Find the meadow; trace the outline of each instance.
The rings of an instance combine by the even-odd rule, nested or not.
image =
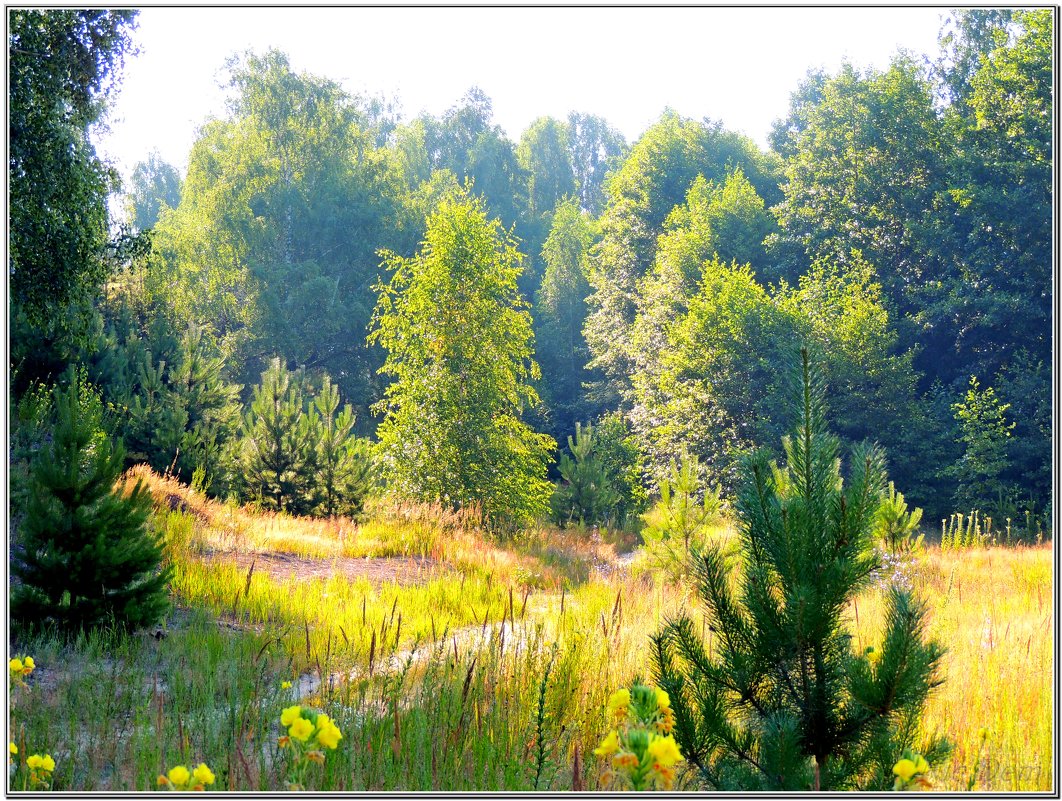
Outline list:
[[[367,521],[298,519],[210,501],[144,468],[134,473],[149,484],[156,502],[153,524],[166,538],[166,561],[173,567],[172,610],[158,631],[100,631],[65,641],[45,634],[11,643],[11,655],[32,655],[36,668],[10,695],[9,738],[17,747],[11,787],[21,790],[27,754],[48,753],[55,761],[52,790],[147,791],[174,765],[210,765],[217,790],[286,790],[292,778],[292,750],[279,744],[282,711],[295,704],[327,713],[344,736],[322,762],[304,766],[303,787],[322,790],[593,790],[599,785],[595,749],[607,729],[604,710],[610,692],[638,678],[652,679],[648,637],[671,615],[696,603],[688,589],[667,585],[646,566],[633,541],[591,530],[540,528],[503,538],[488,536],[467,517],[436,508],[380,504],[369,508]],[[932,695],[922,726],[943,733],[954,746],[947,761],[932,767],[935,790],[1044,791],[1053,789],[1054,590],[1052,544],[922,548],[891,564],[849,610],[857,650],[874,644],[880,635],[883,591],[890,582],[908,583],[929,603],[932,635],[946,647],[944,682]],[[680,774],[677,789],[693,787]]]

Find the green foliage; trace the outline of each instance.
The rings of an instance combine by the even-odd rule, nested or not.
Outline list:
[[[308,498],[314,487],[319,419],[306,413],[304,394],[304,377],[301,372],[291,373],[279,357],[275,357],[262,375],[261,383],[253,389],[254,397],[244,419],[242,434],[242,455],[244,480],[251,494],[268,508],[305,514],[309,505]]]
[[[119,307],[105,333],[98,337],[96,352],[89,365],[91,376],[101,388],[104,397],[121,415],[127,466],[145,461],[158,473],[171,473],[187,482],[199,471],[203,488],[214,495],[222,495],[232,487],[236,442],[240,419],[239,387],[227,381],[224,360],[203,328],[192,324],[179,336],[172,321],[160,315],[145,324],[136,322],[128,308]]]
[[[522,136],[516,153],[520,166],[528,175],[529,212],[533,218],[546,218],[565,197],[573,195],[576,190],[576,182],[572,167],[568,142],[567,125],[550,117],[541,117],[532,122]]]
[[[121,446],[114,444],[103,429],[103,403],[84,377],[71,372],[66,375],[67,387],[54,388],[54,425],[50,441],[42,445],[33,460],[30,477],[30,495],[18,535],[18,543],[11,570],[17,582],[12,591],[11,619],[25,626],[55,626],[72,630],[108,625],[139,627],[157,622],[168,608],[168,569],[159,569],[163,550],[146,523],[152,506],[149,491],[139,483],[130,490],[116,487],[124,456]]]
[[[700,471],[696,457],[683,453],[678,463],[672,461],[669,475],[660,482],[660,498],[652,509],[644,515],[645,526],[641,533],[650,562],[672,582],[680,582],[689,576],[694,561],[709,544],[712,528],[722,522],[723,505],[717,488],[700,491]]]
[[[775,304],[748,267],[728,266],[712,259],[702,264],[698,290],[688,301],[688,308],[652,340],[655,365],[635,374],[631,423],[644,445],[654,477],[662,478],[670,461],[686,447],[713,481],[728,490],[734,486],[738,455],[764,440],[780,422],[780,414],[773,407],[777,393],[777,364],[783,360],[795,335],[794,320]]]
[[[596,217],[600,215],[605,203],[604,188],[607,176],[621,163],[629,148],[622,134],[607,123],[602,117],[572,111],[567,120],[567,137],[572,169],[578,189],[580,209]]]
[[[600,218],[602,239],[591,253],[589,279],[593,291],[588,301],[590,311],[585,328],[586,338],[594,358],[590,365],[605,372],[605,383],[596,388],[604,401],[615,407],[626,391],[637,366],[629,332],[637,314],[638,281],[649,272],[655,261],[659,236],[673,208],[683,202],[697,176],[720,183],[739,166],[757,193],[769,203],[777,199],[774,162],[763,155],[749,139],[723,130],[719,124],[689,121],[668,110],[658,122],[644,133],[606,185],[607,204]]]
[[[126,215],[131,226],[139,232],[152,228],[164,211],[178,207],[181,197],[181,177],[176,168],[164,161],[158,151],[154,149],[146,162],[138,162],[133,171],[130,187],[125,197]]]
[[[773,466],[762,451],[745,462],[745,482],[736,502],[744,570],[733,584],[719,548],[708,548],[697,562],[697,586],[715,638],[710,653],[688,614],[679,616],[652,638],[658,684],[669,693],[675,716],[675,737],[704,786],[718,790],[810,790],[885,789],[892,783],[892,767],[905,748],[917,746],[919,716],[931,688],[939,683],[940,646],[926,639],[926,607],[903,591],[889,590],[880,659],[855,653],[844,619],[848,605],[866,586],[875,566],[874,523],[885,481],[881,452],[872,446],[856,447],[844,480],[841,473],[838,440],[826,431],[823,375],[804,350],[794,401],[800,419],[792,435],[784,440],[786,463]],[[918,748],[930,762],[940,756],[944,743],[931,737]]]
[[[84,293],[93,294],[111,269],[105,254],[109,238],[106,197],[116,184],[116,174],[97,157],[88,129],[99,120],[130,45],[136,11],[40,9],[12,9],[9,20],[9,265],[12,302],[37,325],[51,318],[64,328],[72,321],[64,321],[62,310]]]
[[[548,409],[551,424],[549,430],[557,436],[572,429],[590,410],[582,386],[589,376],[585,368],[590,356],[583,333],[583,327],[587,312],[586,299],[590,292],[586,274],[586,258],[594,238],[594,224],[579,209],[575,199],[569,199],[556,206],[550,231],[542,250],[542,257],[546,266],[541,286],[535,296],[534,317],[537,355],[542,368],[542,398]]]
[[[572,456],[561,454],[558,467],[562,480],[553,493],[551,504],[554,520],[563,524],[578,520],[580,525],[606,523],[612,521],[622,498],[612,483],[608,468],[594,452],[594,427],[588,423],[585,428],[577,421],[574,438],[568,435],[568,448]]]
[[[321,389],[313,401],[314,412],[319,421],[315,463],[317,470],[313,484],[317,494],[320,511],[327,516],[342,514],[356,515],[361,513],[365,500],[373,485],[375,478],[369,443],[365,440],[352,435],[355,417],[350,404],[345,405],[337,417],[339,398],[338,390],[326,375]]]
[[[278,354],[292,363],[309,365],[333,375],[342,394],[351,401],[361,426],[373,420],[367,409],[378,394],[373,378],[383,355],[367,348],[363,335],[372,313],[371,285],[377,278],[379,247],[412,248],[415,210],[402,202],[402,177],[395,159],[376,146],[372,105],[347,94],[334,82],[293,70],[283,53],[272,50],[262,55],[249,54],[229,64],[230,114],[203,126],[190,155],[179,207],[163,215],[154,230],[155,255],[145,280],[149,295],[168,298],[181,318],[209,324],[226,354],[233,379],[249,386],[265,367],[263,354]]]
[[[1052,496],[1051,468],[1052,416],[1051,386],[1051,370],[1043,361],[1032,358],[1027,351],[1019,351],[996,376],[995,383],[1000,402],[1009,405],[1008,416],[1015,424],[1008,441],[1007,461],[1011,464],[1007,480],[1020,487],[1018,505],[1027,507],[1044,506]]]
[[[1010,406],[999,401],[992,386],[982,390],[976,377],[971,377],[969,387],[963,400],[952,405],[959,428],[959,438],[964,447],[963,455],[948,471],[959,480],[954,502],[961,508],[989,508],[991,504],[1001,498],[1009,498],[1015,490],[1003,480],[1009,466],[1007,450],[1015,423],[1007,421],[1006,413]]]
[[[409,260],[389,253],[385,263],[394,274],[389,285],[381,285],[371,338],[389,353],[381,372],[394,377],[377,409],[386,416],[377,431],[383,466],[397,494],[456,507],[478,506],[490,520],[520,522],[535,519],[545,511],[551,489],[544,472],[553,440],[530,430],[519,417],[538,398],[529,382],[539,371],[532,359],[532,323],[516,288],[522,260],[511,237],[505,234],[497,221],[489,221],[482,202],[463,191],[441,202],[430,218],[421,253]]]
[[[944,22],[939,38],[941,49],[941,59],[937,66],[942,95],[951,103],[967,100],[972,90],[971,80],[991,53],[1007,35],[1006,28],[1013,18],[1014,10],[1004,8],[966,8],[951,10]]]
[[[613,412],[600,417],[594,428],[594,441],[593,450],[610,475],[610,484],[621,494],[615,513],[615,521],[619,526],[629,529],[635,525],[637,518],[648,506],[648,494],[643,483],[644,457],[636,437],[620,412]]]
[[[36,456],[45,445],[51,434],[52,402],[52,389],[46,385],[33,383],[16,401],[14,394],[9,395],[10,412],[9,469],[10,514],[13,529],[17,529],[31,494],[30,472]]]
[[[812,259],[858,250],[881,272],[887,297],[901,316],[914,311],[918,291],[932,291],[934,276],[911,252],[926,252],[926,233],[920,229],[921,220],[932,216],[944,172],[944,155],[938,147],[942,127],[935,113],[931,88],[914,62],[897,58],[887,72],[863,75],[847,64],[832,78],[813,81],[808,99],[791,112],[786,170],[785,199],[778,209],[784,239],[796,239]],[[901,194],[893,191],[898,182],[906,188]]]
[[[875,538],[891,551],[906,551],[919,547],[924,537],[914,538],[923,514],[922,508],[916,508],[910,511],[902,493],[896,492],[894,483],[890,481],[888,487],[888,495],[883,498],[877,511],[875,523]]]

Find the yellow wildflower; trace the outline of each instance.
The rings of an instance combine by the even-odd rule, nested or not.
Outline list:
[[[873,646],[871,646],[866,649],[865,654],[866,658],[871,664],[875,664],[879,662],[881,658],[881,652]]]
[[[170,782],[177,787],[182,787],[188,783],[191,775],[186,767],[182,766],[177,766],[168,771],[167,776]]]
[[[598,756],[604,757],[618,752],[620,747],[617,730],[611,730],[601,743],[598,748],[594,749],[593,753]]]
[[[899,777],[903,782],[907,782],[916,772],[916,766],[914,762],[906,758],[898,761],[893,768],[893,773]]]
[[[292,686],[292,682],[290,681],[282,681],[281,684],[281,689],[290,689]]]
[[[42,757],[38,754],[33,754],[27,758],[26,764],[29,768],[34,769],[41,767],[43,761]]]
[[[54,759],[49,755],[45,754],[42,760],[41,766],[44,771],[49,772],[54,771],[55,765]]]
[[[318,729],[316,737],[319,744],[333,750],[337,747],[342,735],[337,726],[325,715],[319,715],[317,722]]]
[[[647,752],[654,762],[664,767],[668,767],[675,764],[683,759],[677,744],[672,736],[654,737],[648,745]]]
[[[915,774],[924,774],[929,772],[929,765],[922,755],[917,755],[915,761]]]
[[[9,741],[9,753],[12,755],[18,755],[18,749],[15,743]]]
[[[657,688],[656,691],[656,695],[657,705],[660,710],[667,710],[670,706],[670,699],[668,694],[665,690]]]
[[[27,675],[32,672],[35,668],[35,663],[32,657],[26,656],[23,660],[22,672]]]
[[[207,785],[215,783],[215,775],[205,763],[202,763],[194,769],[193,776],[199,784]]]
[[[301,707],[297,705],[296,705],[283,709],[280,720],[283,727],[290,727],[295,721],[301,717]]]
[[[10,660],[9,665],[9,672],[12,674],[21,674],[23,668],[23,664],[20,658],[15,658]]]
[[[630,703],[630,694],[629,690],[625,688],[621,688],[612,694],[608,701],[608,709],[611,714],[618,717],[624,717],[627,713],[627,708]]]
[[[313,724],[305,718],[299,717],[293,722],[289,728],[289,734],[293,739],[297,739],[301,742],[306,742],[312,733],[314,728]]]

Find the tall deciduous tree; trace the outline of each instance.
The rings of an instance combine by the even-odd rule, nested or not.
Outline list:
[[[589,279],[593,289],[585,332],[593,357],[591,365],[603,371],[607,379],[598,389],[599,396],[616,406],[628,388],[637,364],[631,348],[631,327],[637,314],[638,282],[654,265],[659,234],[673,209],[684,202],[691,185],[698,176],[720,183],[733,168],[740,167],[754,188],[769,203],[777,199],[776,163],[757,149],[749,139],[724,130],[718,123],[691,121],[669,111],[639,139],[620,168],[613,174],[606,187],[607,204],[600,220],[602,238],[591,254]]]
[[[528,176],[529,211],[533,219],[540,219],[551,213],[557,204],[566,197],[575,194],[576,184],[570,156],[566,126],[555,118],[542,117],[535,120],[523,134],[516,152],[521,166]]]
[[[610,126],[606,120],[598,116],[573,111],[568,117],[568,146],[570,151],[572,168],[578,189],[581,208],[595,217],[600,215],[605,203],[604,185],[607,177],[612,170],[618,168],[629,148],[622,134]]]
[[[591,418],[593,409],[588,408],[582,386],[591,376],[585,368],[590,357],[583,333],[583,327],[587,312],[586,301],[590,288],[586,276],[586,258],[594,238],[593,224],[580,209],[575,199],[570,199],[557,207],[550,232],[542,251],[546,268],[541,287],[535,296],[534,316],[538,359],[543,369],[542,394],[550,413],[550,429],[558,439],[565,432],[573,430],[577,421]]]
[[[108,274],[105,252],[109,236],[106,198],[116,184],[116,174],[100,160],[89,137],[89,127],[100,119],[126,53],[130,51],[135,11],[12,9],[9,20],[9,267],[12,302],[36,324],[51,316],[62,322],[64,308],[84,291],[95,292]]]
[[[147,162],[139,162],[134,168],[130,186],[126,196],[126,211],[129,222],[135,230],[142,231],[152,228],[158,220],[161,213],[166,209],[174,209],[179,205],[181,189],[181,176],[176,168],[163,160],[156,149],[149,156]]]
[[[491,520],[527,521],[544,513],[551,489],[544,475],[553,440],[533,432],[521,420],[521,412],[538,399],[530,383],[539,371],[533,360],[531,319],[516,289],[522,257],[499,223],[488,219],[483,203],[463,190],[442,201],[429,219],[423,249],[412,259],[387,253],[386,263],[394,278],[381,287],[370,338],[384,347],[388,355],[381,372],[394,378],[377,409],[386,415],[378,430],[380,454],[395,490],[410,497],[465,507],[477,504]]]
[[[264,354],[276,353],[311,370],[327,370],[358,413],[359,424],[369,425],[368,405],[378,394],[374,379],[383,354],[367,350],[363,335],[372,313],[371,285],[377,277],[379,247],[413,248],[405,228],[408,217],[399,199],[405,190],[396,162],[375,146],[375,111],[328,80],[293,70],[284,54],[272,50],[262,55],[248,54],[230,63],[231,114],[204,127],[192,151],[180,205],[154,228],[155,258],[150,282],[156,294],[166,294],[186,318],[209,324],[229,354],[234,377],[253,384],[264,365]]]

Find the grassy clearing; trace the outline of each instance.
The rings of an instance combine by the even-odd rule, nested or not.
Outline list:
[[[217,789],[284,790],[287,753],[277,748],[280,709],[295,702],[328,712],[345,734],[341,746],[310,772],[311,787],[327,790],[569,790],[577,763],[582,787],[596,787],[594,749],[605,729],[602,709],[611,690],[651,671],[646,637],[691,600],[681,590],[661,585],[638,566],[617,568],[615,548],[584,533],[539,529],[504,542],[494,541],[463,519],[413,507],[376,507],[369,522],[292,520],[214,504],[153,476],[147,476],[159,505],[156,524],[166,533],[176,607],[161,636],[104,632],[64,643],[50,636],[12,644],[12,653],[31,653],[39,666],[28,687],[12,693],[12,735],[22,754],[46,751],[56,757],[55,789],[146,790],[166,767],[206,761],[218,775]],[[945,683],[932,698],[925,725],[943,729],[955,747],[949,762],[933,770],[939,790],[1048,790],[1052,775],[1053,599],[1052,550],[1047,546],[947,551],[931,547],[906,570],[931,609],[933,635],[946,644]],[[416,585],[340,574],[327,578],[284,577],[240,569],[219,558],[238,547],[253,552],[284,552],[322,558],[420,555],[434,562]],[[870,589],[850,610],[858,648],[874,643],[880,632],[882,590]],[[991,730],[982,745],[980,727]]]

